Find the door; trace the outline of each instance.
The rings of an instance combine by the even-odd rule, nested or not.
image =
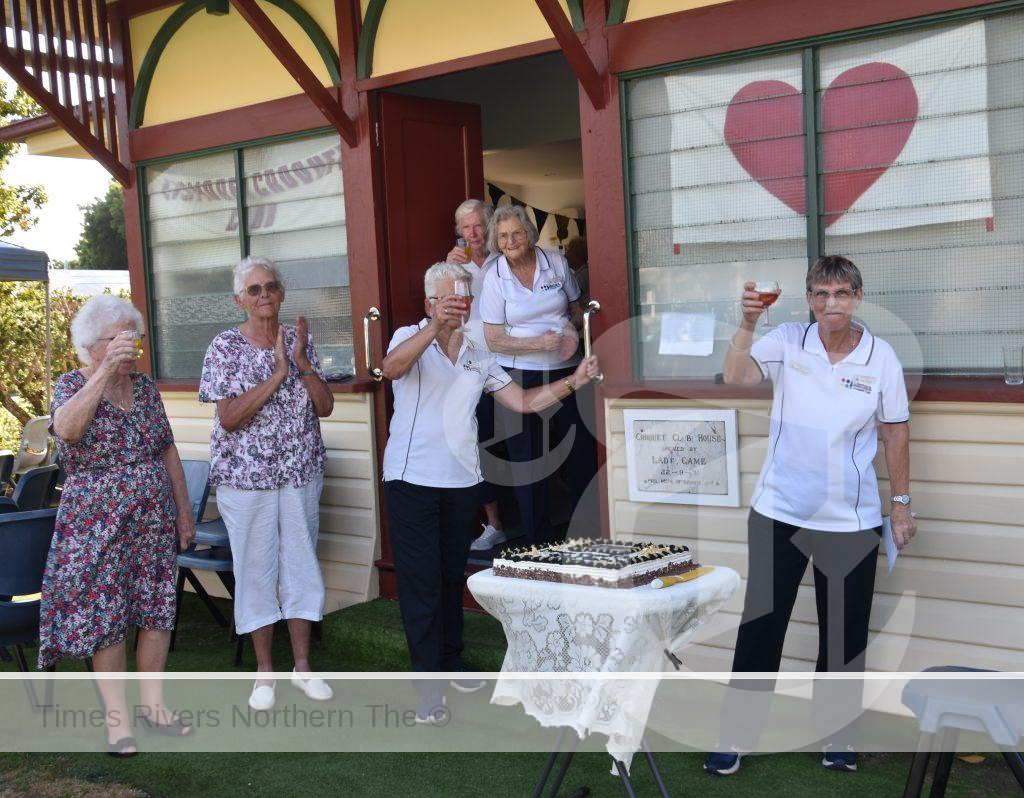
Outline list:
[[[455,242],[454,211],[466,198],[484,198],[483,162],[480,107],[476,105],[381,92],[379,139],[384,192],[384,231],[387,266],[386,309],[383,320],[384,349],[396,329],[418,322],[423,316],[423,274],[429,266],[445,258]],[[386,516],[382,513],[381,558],[378,562],[381,596],[397,597]],[[391,404],[387,390],[386,413],[378,409],[377,428],[387,429]]]
[[[483,162],[480,107],[475,105],[386,93],[380,94],[381,144],[386,215],[385,219],[389,312],[385,321],[388,337],[397,328],[418,322],[423,316],[423,274],[429,266],[445,257],[455,243],[454,210],[464,199],[484,197]]]

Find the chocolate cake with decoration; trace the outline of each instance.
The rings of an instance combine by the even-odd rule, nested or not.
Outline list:
[[[536,546],[504,550],[493,562],[494,575],[509,577],[614,588],[630,588],[648,584],[657,577],[683,574],[696,568],[688,547],[670,544],[582,539],[577,539],[542,547]]]

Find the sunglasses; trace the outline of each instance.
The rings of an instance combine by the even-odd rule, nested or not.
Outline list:
[[[260,296],[264,290],[269,294],[281,293],[282,287],[280,281],[271,281],[264,284],[254,284],[250,285],[245,288],[245,293],[249,296],[254,298]]]

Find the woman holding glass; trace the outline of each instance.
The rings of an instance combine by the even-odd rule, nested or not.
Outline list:
[[[746,283],[742,298],[743,321],[730,342],[723,373],[726,384],[752,386],[770,378],[774,389],[767,457],[754,490],[748,522],[749,574],[732,668],[733,672],[778,672],[786,631],[808,560],[813,561],[819,636],[817,671],[860,673],[864,669],[878,548],[882,530],[881,506],[873,463],[879,437],[883,441],[891,493],[891,519],[896,546],[904,547],[917,531],[909,505],[909,407],[902,367],[890,344],[873,336],[854,316],[864,296],[861,272],[844,256],[821,257],[806,274],[806,299],[815,322],[780,324],[754,343],[753,330],[766,306],[754,283]],[[705,770],[721,776],[737,772],[743,752],[753,750],[768,710],[775,680],[738,681],[726,694],[719,749],[706,757]],[[855,679],[816,682],[812,710],[825,751],[824,766],[837,771],[856,771],[857,756],[853,749],[861,703],[861,682]]]
[[[322,679],[312,677],[309,657],[311,622],[321,620],[325,594],[317,553],[319,506],[326,453],[318,419],[331,414],[334,402],[302,315],[294,326],[280,323],[279,314],[286,293],[282,276],[268,259],[248,256],[234,268],[234,302],[247,314],[245,323],[220,333],[210,344],[204,360],[199,393],[201,402],[216,402],[216,413],[211,435],[211,484],[217,486],[216,501],[229,535],[235,578],[234,616],[237,634],[252,633],[259,675],[249,699],[249,707],[262,712],[274,706],[276,682],[262,675],[274,670],[271,656],[274,623],[286,618],[295,662],[291,684],[314,700],[330,699],[332,690]]]
[[[484,279],[480,308],[487,344],[503,368],[524,389],[567,381],[579,362],[578,345],[583,313],[579,303],[580,289],[564,256],[537,247],[538,231],[521,206],[509,205],[496,209],[488,226],[489,249],[502,253]],[[588,489],[596,472],[596,451],[593,435],[581,419],[581,404],[594,402],[589,390],[582,397],[570,392],[550,418],[555,430],[553,439],[561,441],[560,449],[569,451],[558,460],[544,445],[547,416],[518,417],[500,413],[506,430],[518,430],[506,438],[522,532],[529,545],[553,540],[546,478],[566,464],[575,534],[592,537],[598,532],[597,499]]]
[[[130,627],[138,627],[137,670],[163,672],[175,616],[175,552],[187,548],[196,533],[183,470],[160,395],[151,379],[135,370],[144,324],[140,313],[126,300],[106,294],[94,296],[83,305],[70,325],[72,340],[83,366],[57,378],[51,410],[51,428],[66,477],[43,581],[40,614],[39,668],[50,669],[60,658],[91,658],[96,673],[116,673],[126,671],[126,637]],[[140,679],[141,702],[129,716],[124,681],[105,677],[96,682],[103,699],[107,752],[116,757],[132,756],[138,751],[130,722],[133,715],[146,731],[181,737],[196,731],[165,707],[161,679]]]

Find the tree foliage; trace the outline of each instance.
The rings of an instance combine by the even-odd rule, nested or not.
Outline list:
[[[3,178],[2,173],[20,146],[17,142],[0,142],[0,236],[5,237],[10,236],[16,229],[27,230],[38,221],[36,213],[47,200],[43,186],[35,185],[8,184]],[[0,126],[4,126],[16,120],[43,114],[42,109],[19,88],[15,87],[5,81],[0,81]]]
[[[81,237],[75,248],[77,259],[69,264],[70,268],[87,269],[127,269],[128,262],[125,235],[123,190],[118,183],[112,181],[106,194],[92,203],[81,207],[85,212]]]
[[[45,415],[48,411],[46,400],[45,315],[45,286],[41,283],[9,282],[0,284],[0,406],[23,424],[31,417]],[[65,290],[51,293],[52,375],[56,376],[77,367],[78,361],[70,338],[70,322],[86,299]]]

